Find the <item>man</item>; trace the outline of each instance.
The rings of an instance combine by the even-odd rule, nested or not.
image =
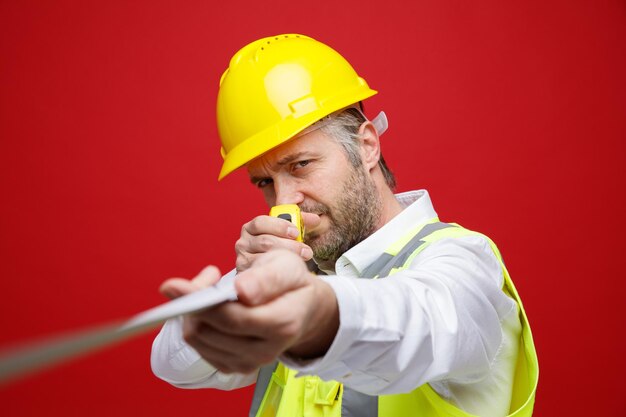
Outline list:
[[[221,80],[217,109],[224,164],[219,178],[244,165],[253,184],[261,190],[268,205],[299,204],[306,227],[304,243],[297,242],[298,230],[285,220],[261,215],[244,225],[236,247],[236,269],[222,279],[234,279],[239,300],[167,323],[155,341],[152,356],[154,374],[178,387],[232,389],[257,383],[250,416],[470,416],[531,416],[538,371],[532,338],[521,303],[495,246],[488,238],[455,225],[439,222],[426,190],[393,195],[395,180],[381,157],[379,137],[385,127],[384,116],[370,123],[361,112],[360,102],[376,93],[335,50],[303,35],[280,35],[250,43],[235,55]],[[210,266],[192,280],[170,279],[162,285],[162,293],[173,298],[218,282],[220,273]],[[312,260],[323,276],[311,275],[305,262]]]

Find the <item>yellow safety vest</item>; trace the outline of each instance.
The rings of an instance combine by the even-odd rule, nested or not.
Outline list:
[[[406,394],[371,396],[353,391],[337,381],[324,381],[316,376],[295,377],[296,372],[279,363],[260,369],[249,417],[405,417],[409,416],[430,417],[472,417],[441,397],[427,383]],[[408,267],[414,258],[430,244],[441,239],[477,235],[485,237],[500,262],[504,278],[503,290],[518,303],[522,328],[511,402],[508,417],[528,417],[532,415],[539,372],[537,357],[529,324],[521,301],[495,244],[486,236],[463,228],[456,224],[440,223],[437,218],[416,227],[396,242],[368,268],[361,275],[370,278],[386,277]]]

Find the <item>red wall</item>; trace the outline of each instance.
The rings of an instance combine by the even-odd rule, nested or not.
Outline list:
[[[531,318],[542,368],[535,415],[625,415],[623,331],[624,258],[626,99],[626,4],[622,1],[440,1],[301,3],[175,1],[93,2],[72,1],[0,2],[0,272],[2,286],[0,347],[127,316],[163,301],[156,289],[166,276],[191,276],[209,262],[228,270],[234,262],[233,246],[242,223],[267,209],[241,172],[217,184],[220,161],[214,114],[218,80],[232,54],[251,39],[286,32],[302,32],[328,43],[344,54],[380,94],[366,103],[370,115],[384,108],[392,126],[383,139],[384,154],[399,176],[399,190],[428,187],[441,217],[488,233],[499,243]],[[152,334],[0,388],[1,414],[8,416],[136,415],[165,416],[196,412],[224,416],[244,416],[251,390],[228,393],[177,390],[153,378],[148,366]]]

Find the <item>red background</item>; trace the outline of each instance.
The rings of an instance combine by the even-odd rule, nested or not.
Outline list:
[[[235,50],[256,38],[287,32],[307,33],[340,51],[379,94],[366,103],[370,117],[384,108],[392,126],[383,138],[384,154],[399,178],[399,191],[427,187],[441,217],[487,233],[498,242],[519,289],[532,322],[542,369],[535,415],[626,415],[623,340],[624,249],[626,102],[626,5],[624,1],[434,1],[308,3],[294,2],[112,1],[0,2],[0,271],[2,286],[0,347],[127,316],[162,302],[156,287],[168,276],[192,276],[209,262],[227,271],[234,263],[233,245],[243,222],[268,210],[241,172],[217,184],[220,159],[213,111],[219,78]],[[139,415],[162,416],[189,414],[240,416],[246,414],[251,389],[229,393],[177,390],[151,376],[148,354],[154,333],[0,388],[3,416]]]

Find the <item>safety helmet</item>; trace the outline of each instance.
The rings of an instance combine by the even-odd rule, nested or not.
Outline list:
[[[341,55],[328,46],[309,37],[297,34],[285,34],[257,40],[245,46],[234,55],[221,78],[217,102],[217,124],[222,145],[221,152],[224,160],[219,179],[261,155],[294,137],[312,124],[336,111],[363,100],[376,94]]]

